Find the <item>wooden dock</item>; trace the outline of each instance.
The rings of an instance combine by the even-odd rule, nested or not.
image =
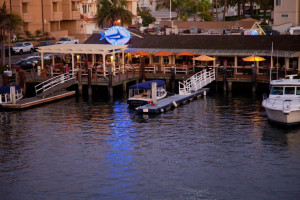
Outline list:
[[[0,105],[0,109],[11,110],[20,110],[30,108],[36,106],[42,105],[43,104],[48,103],[59,100],[69,97],[74,96],[76,92],[74,91],[60,91],[52,94],[45,98],[38,97],[26,98],[20,100],[16,102],[16,104],[9,103],[7,104],[2,104]]]
[[[206,95],[207,92],[209,92],[209,88],[203,88],[198,91],[194,92],[190,94],[185,95],[181,95],[177,94],[163,99],[159,100],[156,105],[150,104],[149,104],[136,108],[137,112],[137,113],[150,114],[157,114],[162,113],[171,109],[187,103],[188,102],[194,100],[195,98],[199,98],[203,95]]]

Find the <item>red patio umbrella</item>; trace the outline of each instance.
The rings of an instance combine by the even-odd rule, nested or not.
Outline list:
[[[167,51],[160,51],[162,52],[155,53],[154,56],[168,56],[173,55],[175,54]]]
[[[140,51],[133,52],[130,54],[135,55],[146,56],[150,55],[150,53],[143,51],[140,50]]]
[[[176,53],[177,56],[193,56],[198,54],[188,51],[182,51],[184,52]]]

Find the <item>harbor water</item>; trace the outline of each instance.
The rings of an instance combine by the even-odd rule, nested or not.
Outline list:
[[[211,92],[207,96],[159,115],[137,115],[133,110],[129,110],[125,100],[120,99],[110,103],[103,101],[89,101],[79,98],[72,98],[22,111],[0,111],[0,200],[11,200],[54,199],[58,200],[109,199],[118,200],[142,199],[169,200],[180,199],[184,200],[193,199],[273,199],[300,199],[300,127],[283,127],[270,123],[261,104],[261,98],[245,94],[233,94],[225,95]]]

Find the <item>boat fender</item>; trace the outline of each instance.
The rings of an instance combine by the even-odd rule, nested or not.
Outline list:
[[[178,106],[176,102],[174,100],[173,103],[174,107],[177,107]]]

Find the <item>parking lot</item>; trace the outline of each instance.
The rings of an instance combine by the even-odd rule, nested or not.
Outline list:
[[[16,64],[16,62],[20,61],[20,60],[25,58],[29,56],[38,55],[40,54],[38,52],[34,52],[32,53],[25,53],[21,55],[11,55],[11,61],[12,65]],[[9,61],[9,57],[6,57],[6,63],[8,66]]]

